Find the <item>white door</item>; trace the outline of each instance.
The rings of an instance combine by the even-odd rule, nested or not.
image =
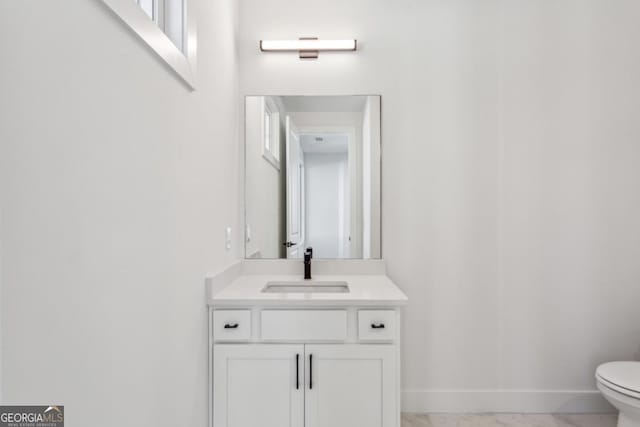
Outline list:
[[[304,252],[305,224],[305,218],[304,203],[305,199],[304,184],[304,158],[300,143],[299,132],[289,116],[286,116],[286,176],[287,218],[286,222],[287,234],[287,240],[285,244],[287,247],[287,258],[301,258]]]
[[[304,427],[304,345],[272,345],[258,344],[234,345],[214,345],[214,397],[213,418],[215,427]]]
[[[397,391],[395,365],[395,347],[390,345],[305,345],[305,355],[307,370],[305,401],[305,427],[399,427],[399,420],[397,408]]]

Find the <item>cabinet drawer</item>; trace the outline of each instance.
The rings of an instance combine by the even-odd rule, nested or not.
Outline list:
[[[251,310],[215,310],[213,316],[213,335],[215,341],[248,341],[251,337]]]
[[[309,341],[345,341],[347,333],[347,314],[345,310],[263,310],[261,314],[261,339],[266,340]]]
[[[358,338],[362,341],[394,341],[396,329],[395,324],[396,315],[394,310],[358,310]]]

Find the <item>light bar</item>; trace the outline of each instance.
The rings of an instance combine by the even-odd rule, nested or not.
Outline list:
[[[299,52],[301,58],[317,58],[319,51],[357,51],[357,41],[353,39],[347,40],[319,40],[315,38],[302,38],[298,40],[260,40],[260,48],[262,52],[277,51],[292,51]]]

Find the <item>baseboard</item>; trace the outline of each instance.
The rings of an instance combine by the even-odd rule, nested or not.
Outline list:
[[[597,390],[576,391],[570,390],[459,390],[404,390],[402,394],[402,412],[431,413],[610,413],[616,410],[605,400]]]

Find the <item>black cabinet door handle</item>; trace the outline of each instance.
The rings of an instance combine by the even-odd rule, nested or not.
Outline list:
[[[371,326],[372,329],[384,329],[385,327],[384,323],[377,323],[379,324],[372,323]]]
[[[299,388],[299,354],[296,354],[296,390],[300,389]]]
[[[224,325],[224,329],[237,329],[239,326],[239,324],[237,323],[228,323]]]
[[[312,377],[313,373],[313,367],[312,362],[313,364],[313,357],[311,353],[309,356],[309,388],[312,389],[313,389],[313,381]]]

